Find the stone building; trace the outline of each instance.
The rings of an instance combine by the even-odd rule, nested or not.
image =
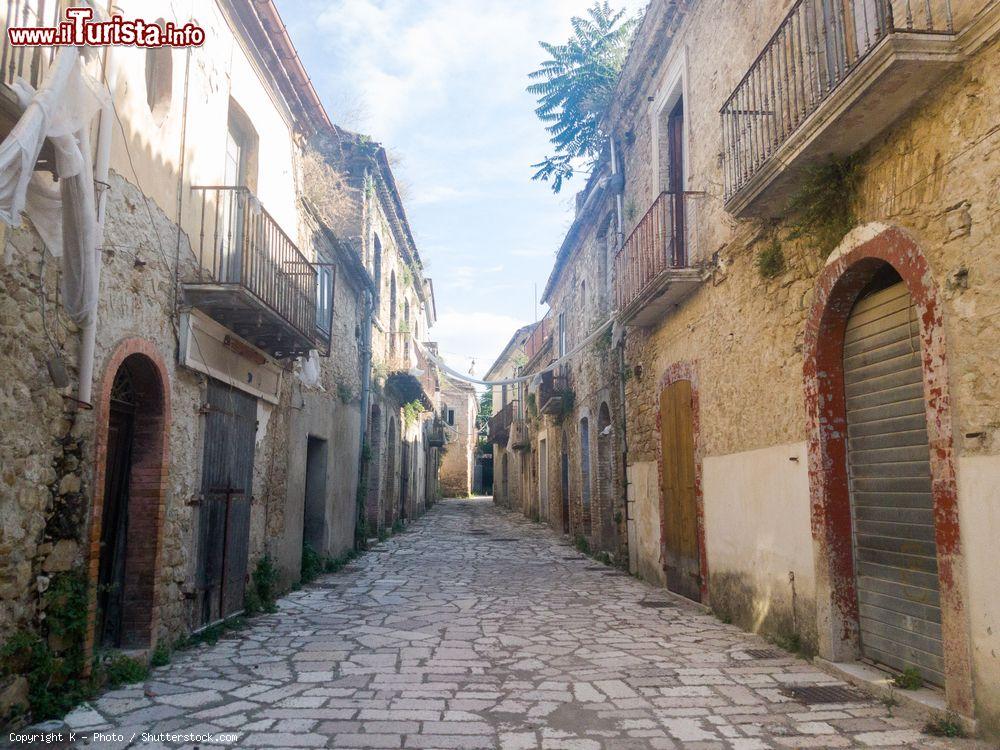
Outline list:
[[[411,344],[434,320],[432,286],[423,276],[383,151],[331,124],[271,3],[120,2],[122,16],[201,25],[209,42],[199,47],[181,48],[19,49],[15,55],[3,33],[4,70],[0,94],[0,135],[8,188],[2,196],[4,258],[0,274],[0,383],[0,627],[6,636],[46,630],[47,589],[79,580],[88,608],[85,644],[58,644],[89,654],[112,648],[139,653],[240,612],[250,573],[268,555],[277,568],[279,588],[297,583],[304,545],[332,558],[352,549],[364,496],[358,485],[370,403],[396,419],[395,466],[387,471],[387,522],[420,512],[436,485],[437,450],[427,416],[433,414],[436,375],[430,367],[415,378],[421,355]],[[31,129],[43,111],[17,77],[80,110],[66,113],[75,134]],[[6,6],[4,32],[14,18],[54,24],[55,5],[21,1]],[[378,168],[361,176],[360,201],[349,202],[356,181],[348,154],[361,147]],[[13,676],[0,685],[3,712],[24,699],[24,680]],[[10,133],[16,128],[19,142],[37,131],[38,151],[22,153]],[[28,182],[26,206],[8,189],[20,180]]]
[[[493,469],[493,496],[495,502],[509,509],[523,510],[523,501],[527,494],[527,485],[530,467],[520,452],[521,444],[517,443],[517,449],[510,445],[513,424],[522,427],[525,404],[523,383],[492,386],[492,414],[489,419],[488,442],[492,445]],[[518,377],[527,361],[525,346],[536,324],[530,324],[517,330],[483,378],[487,381],[501,381]]]
[[[596,351],[571,362],[567,392],[605,387],[627,474],[626,540],[632,572],[697,601],[746,628],[800,643],[835,669],[868,680],[881,674],[865,664],[898,670],[912,668],[941,690],[946,707],[992,732],[1000,729],[998,614],[991,583],[998,559],[991,543],[1000,517],[998,322],[998,112],[1000,3],[977,0],[916,4],[882,0],[804,0],[794,5],[653,1],[642,19],[602,128],[608,143],[581,196],[568,241],[581,254],[561,251],[546,294],[554,313],[569,316],[553,336],[578,341],[601,322],[598,303],[575,324],[573,307],[607,290],[615,321],[607,370]],[[570,486],[564,530],[577,528],[573,479],[585,475],[576,414],[566,428],[568,483],[549,472],[543,497],[553,498]]]
[[[342,183],[336,194],[327,194],[325,208],[337,232],[362,260],[374,284],[368,314],[370,323],[362,347],[368,360],[367,377],[362,386],[362,402],[367,413],[364,429],[363,506],[364,532],[370,536],[416,516],[426,507],[429,486],[435,487],[428,497],[433,501],[436,492],[436,470],[440,457],[440,425],[436,420],[439,387],[437,373],[424,352],[428,331],[436,319],[433,286],[425,274],[404,210],[401,197],[384,148],[368,137],[337,128],[337,138],[322,147],[323,163],[317,169],[341,175]]]
[[[478,436],[477,426],[478,402],[475,386],[446,376],[441,381],[440,402],[440,415],[447,441],[447,448],[441,460],[439,478],[442,494],[447,497],[465,497],[473,492],[475,450]]]

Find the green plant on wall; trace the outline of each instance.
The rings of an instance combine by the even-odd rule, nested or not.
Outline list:
[[[758,271],[761,277],[765,279],[772,279],[779,275],[784,271],[786,267],[784,255],[780,242],[775,237],[762,249],[758,253],[756,259],[756,263]]]
[[[403,289],[407,288],[411,286],[413,282],[413,276],[409,268],[405,267],[402,270],[400,277],[401,284]]]
[[[792,198],[789,204],[789,225],[792,230],[790,238],[802,237],[811,242],[824,257],[830,253],[857,222],[855,206],[861,176],[860,155],[856,154],[844,159],[832,161],[809,170],[801,181],[799,190]]]
[[[416,423],[419,418],[419,416],[424,410],[423,404],[418,400],[414,400],[402,406],[403,421],[407,428]]]

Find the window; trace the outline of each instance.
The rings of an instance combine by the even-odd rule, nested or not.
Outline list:
[[[567,350],[567,335],[565,319],[565,313],[560,312],[558,318],[558,354],[560,358],[566,354]]]
[[[373,246],[373,278],[375,286],[375,290],[376,304],[380,300],[382,291],[381,285],[382,275],[382,247],[378,235],[375,235]]]
[[[317,291],[316,324],[318,330],[323,334],[324,338],[328,338],[332,327],[335,281],[335,268],[327,255],[320,253],[317,258]]]
[[[156,123],[161,125],[171,105],[173,76],[172,63],[172,48],[168,46],[154,48],[148,48],[145,54],[145,68],[146,98],[148,106]],[[161,17],[155,24],[163,28],[165,22]]]
[[[450,426],[454,426],[455,422],[455,414],[454,409],[447,409],[447,422]]]

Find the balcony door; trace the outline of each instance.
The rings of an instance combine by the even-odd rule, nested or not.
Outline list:
[[[685,169],[683,140],[684,130],[684,102],[681,96],[667,118],[667,141],[669,162],[667,172],[667,189],[670,194],[672,220],[671,225],[671,251],[667,261],[671,266],[681,267],[686,265],[684,182]]]
[[[239,283],[244,265],[241,250],[244,246],[246,201],[244,190],[223,190],[222,199],[220,242],[221,246],[219,279],[225,283]],[[224,186],[235,188],[247,188],[250,157],[255,140],[250,129],[243,124],[239,115],[233,110],[231,106],[227,132],[224,167]]]

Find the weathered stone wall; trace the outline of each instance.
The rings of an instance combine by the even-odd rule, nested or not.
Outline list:
[[[652,330],[628,329],[626,393],[630,471],[656,474],[659,455],[658,408],[659,380],[668,367],[685,362],[698,372],[700,408],[699,446],[702,457],[726,475],[759,450],[785,451],[800,461],[784,468],[798,477],[778,501],[765,492],[776,477],[748,475],[744,492],[709,482],[704,484],[710,604],[747,627],[788,635],[793,626],[807,647],[815,647],[813,576],[800,564],[775,556],[752,565],[729,552],[747,541],[758,550],[768,548],[764,526],[787,523],[785,508],[808,508],[810,500],[803,484],[802,449],[807,438],[803,380],[803,333],[815,283],[825,259],[806,236],[795,237],[793,219],[773,225],[734,221],[722,210],[719,109],[780,20],[780,7],[761,5],[739,7],[718,1],[696,4],[669,49],[650,47],[650,57],[630,64],[636,93],[626,111],[616,113],[625,164],[627,200],[638,205],[626,225],[626,236],[660,189],[652,166],[655,114],[646,97],[659,101],[673,68],[682,67],[687,122],[688,190],[708,193],[698,206],[699,247],[694,259],[710,263],[709,280]],[[1000,420],[1000,368],[996,351],[1000,305],[998,184],[1000,56],[996,39],[980,49],[862,154],[855,207],[859,222],[876,220],[904,228],[925,254],[942,300],[955,441],[960,476],[969,465],[970,478],[959,494],[969,587],[977,592],[997,560],[968,529],[995,523],[997,497],[987,501],[981,490],[985,475],[1000,478],[996,460]],[[1000,710],[1000,664],[987,651],[995,642],[992,604],[969,599],[978,711],[985,723],[996,725]],[[747,526],[725,522],[726,497],[748,503],[747,511],[762,520],[753,540],[746,540]],[[786,266],[774,279],[763,279],[756,266],[757,253],[777,240]],[[813,545],[805,518],[775,543],[802,549]],[[654,514],[659,503],[657,483],[635,483],[636,500]],[[972,3],[956,3],[956,19],[970,19]],[[796,571],[796,605],[793,609],[788,573]],[[659,560],[644,560],[645,567],[657,567]],[[725,50],[725,55],[705,54],[704,50]]]
[[[446,425],[444,429],[448,442],[441,462],[439,479],[442,493],[449,497],[463,497],[471,494],[473,477],[473,454],[476,438],[475,422],[476,408],[476,395],[473,387],[460,385],[446,378],[442,384],[441,394],[442,410],[450,409],[454,410],[454,425]]]

